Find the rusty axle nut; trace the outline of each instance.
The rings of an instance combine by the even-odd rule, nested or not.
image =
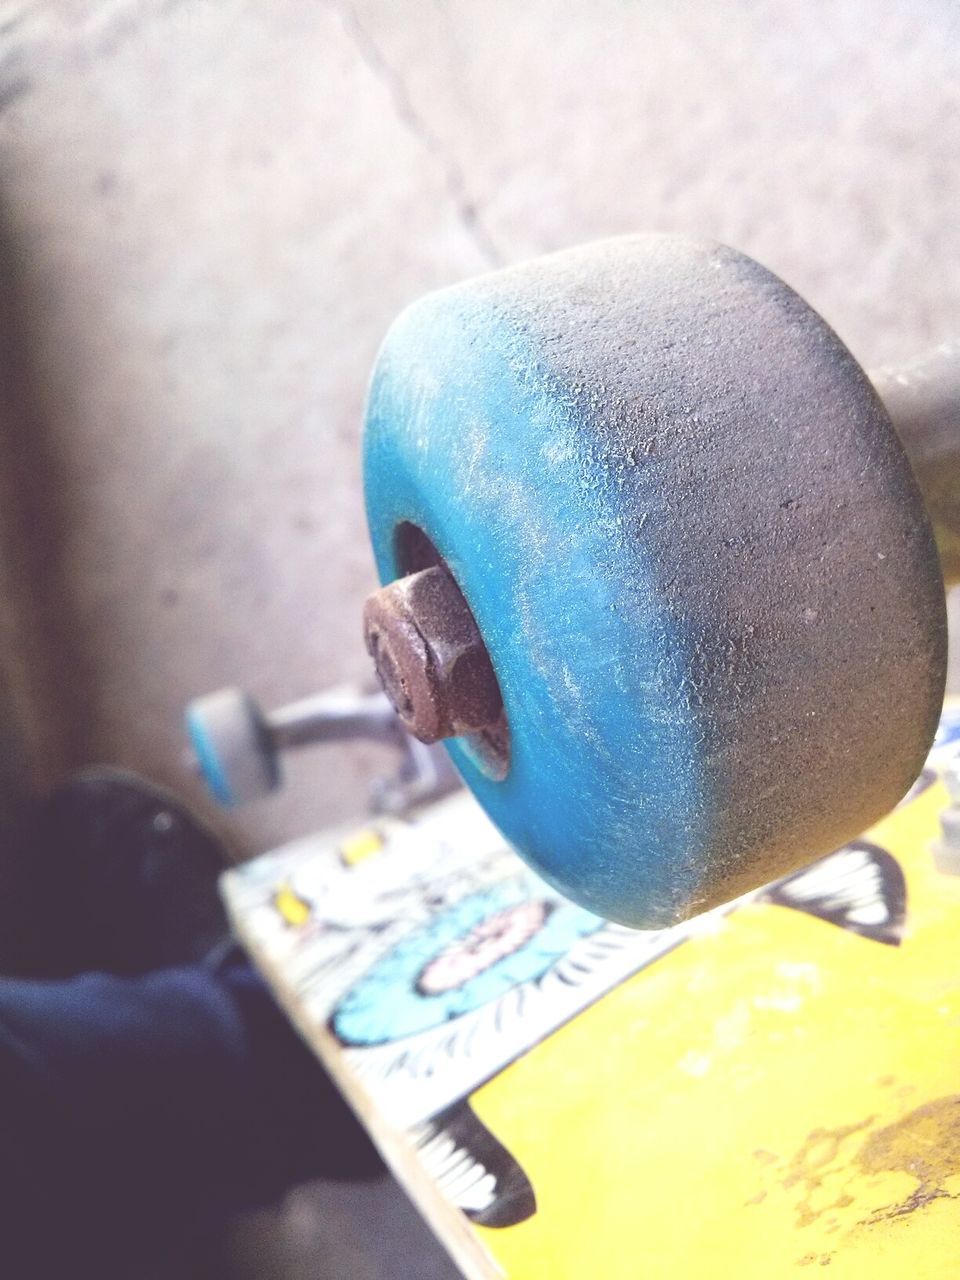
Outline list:
[[[449,572],[442,566],[436,566],[397,580],[372,594],[365,603],[363,619],[366,647],[373,660],[383,688],[408,731],[425,743],[477,732],[497,723],[503,706],[500,691],[485,645],[466,601]]]

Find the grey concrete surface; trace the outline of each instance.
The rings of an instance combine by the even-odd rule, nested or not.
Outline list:
[[[597,236],[648,228],[717,236],[762,259],[815,303],[867,365],[903,358],[958,327],[960,277],[960,9],[954,0],[671,0],[354,0],[3,0],[0,4],[0,240],[4,321],[15,349],[3,367],[0,514],[0,635],[34,773],[43,782],[84,761],[112,759],[185,787],[178,714],[186,697],[226,683],[244,683],[269,704],[367,673],[357,620],[372,574],[360,504],[357,439],[366,379],[380,338],[396,311],[419,293],[489,267]],[[360,810],[376,750],[309,752],[292,763],[288,790],[231,821],[236,841],[254,849]],[[316,1274],[427,1277],[415,1248],[362,1271],[316,1244]],[[275,1254],[261,1274],[299,1274]]]

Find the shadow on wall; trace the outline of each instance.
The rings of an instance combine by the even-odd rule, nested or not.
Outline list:
[[[0,203],[0,940],[0,973],[15,969],[31,924],[22,909],[23,897],[18,892],[25,863],[25,824],[31,794],[49,785],[71,755],[71,739],[79,735],[90,690],[84,683],[77,647],[71,642],[76,620],[71,616],[67,558],[70,512],[56,447],[44,421],[42,383],[32,365],[16,239]]]

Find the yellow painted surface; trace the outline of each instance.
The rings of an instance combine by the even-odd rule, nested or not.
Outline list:
[[[344,840],[340,847],[341,858],[346,866],[355,866],[381,852],[384,842],[382,834],[374,828],[366,828]]]
[[[476,1230],[511,1280],[610,1280],[669,1277],[774,1277],[789,1275],[871,1278],[944,1276],[960,1273],[960,1187],[960,880],[937,872],[929,849],[946,796],[939,783],[875,828],[867,837],[897,857],[907,878],[907,922],[901,946],[882,945],[792,909],[755,903],[737,909],[710,934],[689,941],[621,986],[504,1071],[471,1097],[477,1115],[519,1161],[533,1184],[539,1211],[518,1227]]]
[[[274,896],[274,907],[285,923],[292,927],[300,927],[308,922],[312,913],[312,908],[310,903],[296,892],[287,881],[279,887]]]

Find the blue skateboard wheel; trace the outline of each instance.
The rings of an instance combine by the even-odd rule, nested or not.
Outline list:
[[[919,771],[935,730],[945,678],[945,595],[931,530],[904,451],[868,378],[824,321],[781,281],[749,258],[722,246],[662,236],[636,236],[586,246],[431,294],[406,310],[390,329],[374,370],[365,430],[365,490],[369,525],[381,582],[445,561],[473,612],[500,684],[505,716],[501,734],[454,740],[449,749],[468,786],[511,843],[545,878],[589,911],[637,927],[660,928],[785,874],[844,843],[894,805]]]
[[[262,797],[276,788],[280,778],[277,758],[264,717],[254,701],[240,689],[228,688],[191,700],[185,711],[186,730],[202,777],[213,798],[224,807],[233,807]]]

